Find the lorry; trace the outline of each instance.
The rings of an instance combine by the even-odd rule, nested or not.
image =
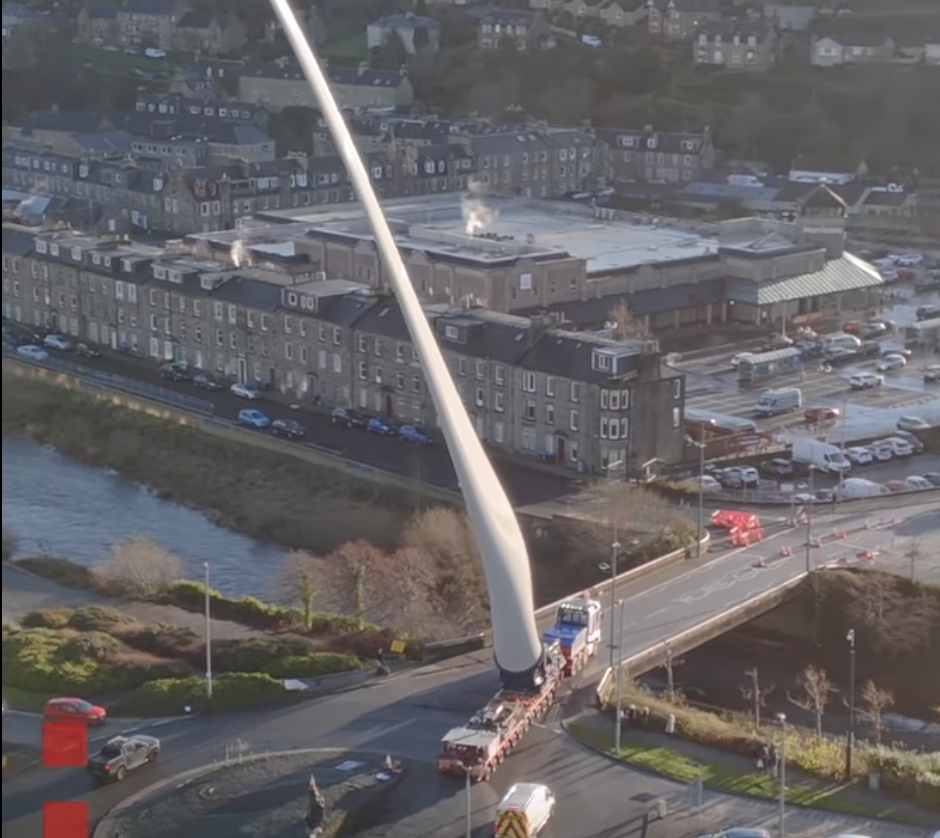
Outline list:
[[[796,463],[834,474],[847,474],[851,469],[851,464],[841,447],[806,436],[797,436],[792,439],[792,459]]]
[[[563,677],[571,677],[577,674],[592,657],[596,655],[601,641],[602,608],[599,602],[591,599],[586,594],[581,597],[577,597],[566,600],[559,605],[554,625],[544,633],[543,638],[548,645],[557,644],[563,659]]]
[[[520,741],[533,723],[543,718],[554,703],[559,687],[565,679],[579,670],[599,651],[602,629],[602,605],[588,591],[568,599],[559,604],[553,625],[544,634],[544,674],[531,689],[520,689],[505,681],[491,700],[464,724],[448,731],[442,739],[437,765],[438,771],[442,774],[465,778],[473,782],[486,782]]]
[[[768,390],[762,393],[754,407],[754,413],[756,417],[766,418],[780,415],[796,411],[803,407],[802,391],[798,388],[783,388],[774,390]]]

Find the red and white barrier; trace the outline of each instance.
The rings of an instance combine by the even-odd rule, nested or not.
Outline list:
[[[789,557],[793,555],[793,551],[791,547],[784,545],[781,549],[780,553],[781,557]]]

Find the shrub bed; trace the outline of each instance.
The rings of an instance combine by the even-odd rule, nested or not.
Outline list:
[[[96,579],[91,569],[66,559],[48,556],[22,558],[15,561],[15,565],[26,571],[68,588],[83,590],[93,590],[96,586]]]
[[[143,717],[150,716],[172,716],[185,714],[186,708],[199,712],[223,712],[246,711],[285,704],[296,699],[297,694],[287,691],[281,682],[268,675],[260,673],[231,673],[220,675],[213,680],[213,695],[211,701],[207,695],[205,678],[199,677],[175,678],[154,680],[142,685],[120,697],[110,708],[115,715]]]
[[[677,736],[705,745],[749,757],[756,756],[758,743],[775,741],[781,735],[778,728],[755,728],[752,720],[730,713],[724,717],[677,702],[672,702],[636,687],[630,687],[623,691],[623,704],[649,708],[651,717],[664,726],[669,716],[674,716]],[[930,790],[924,791],[924,778],[933,775],[940,776],[940,753],[922,753],[874,746],[860,741],[857,746],[854,767],[856,779],[863,779],[873,772],[879,772],[884,790],[907,799],[927,803],[930,798]],[[845,768],[845,744],[843,740],[828,737],[818,738],[813,734],[791,726],[787,731],[787,747],[788,759],[794,767],[810,775],[835,782],[843,781]],[[615,708],[609,702],[603,709],[612,716]]]
[[[205,645],[197,634],[180,626],[141,623],[113,608],[94,606],[72,610],[45,610],[28,613],[20,626],[2,626],[3,685],[36,694],[75,693],[86,697],[137,689],[153,681],[188,681],[205,662]],[[268,680],[313,677],[362,669],[364,664],[356,655],[323,651],[312,638],[288,634],[217,641],[213,648],[213,669],[224,676],[258,676]]]

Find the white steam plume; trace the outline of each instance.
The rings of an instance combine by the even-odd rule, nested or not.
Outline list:
[[[247,267],[250,263],[250,255],[243,241],[239,239],[232,243],[230,250],[230,259],[236,268]]]
[[[485,203],[482,197],[482,193],[479,187],[471,186],[470,192],[463,197],[461,207],[465,228],[466,236],[475,236],[484,231],[494,224],[498,217],[498,211]]]

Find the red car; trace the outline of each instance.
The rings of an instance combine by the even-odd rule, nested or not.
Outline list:
[[[807,424],[820,424],[837,420],[841,414],[840,409],[829,407],[817,407],[807,409],[804,413],[804,419]]]
[[[104,724],[107,718],[107,711],[103,708],[78,698],[67,697],[50,699],[46,704],[43,713],[44,721],[83,721],[92,726],[100,726]]]

